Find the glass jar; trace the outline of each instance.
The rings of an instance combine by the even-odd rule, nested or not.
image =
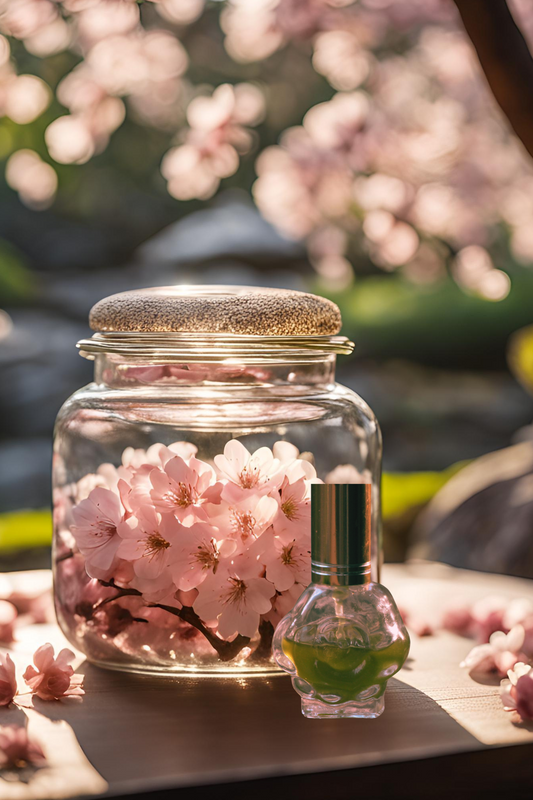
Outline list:
[[[96,335],[79,343],[82,356],[95,360],[95,381],[71,395],[57,415],[53,469],[54,503],[54,580],[57,617],[64,634],[91,662],[111,669],[157,673],[251,674],[278,671],[271,657],[272,636],[277,623],[291,609],[310,580],[310,483],[373,483],[372,552],[373,580],[379,580],[381,439],[377,421],[367,404],[354,392],[334,382],[336,355],[351,353],[354,344],[337,334],[340,324],[338,309],[326,300],[295,292],[214,287],[188,287],[125,293],[100,302],[90,317]],[[266,296],[275,313],[261,313],[261,302]],[[215,300],[207,314],[197,314],[198,306]]]

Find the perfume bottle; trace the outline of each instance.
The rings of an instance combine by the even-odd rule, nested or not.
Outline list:
[[[388,679],[400,670],[409,652],[409,637],[393,598],[385,587],[370,580],[370,532],[371,484],[352,485],[316,484],[311,486],[312,581],[292,610],[277,626],[273,642],[274,657],[279,666],[291,675],[294,688],[301,698],[303,716],[314,718],[378,717],[384,710],[384,693]]]

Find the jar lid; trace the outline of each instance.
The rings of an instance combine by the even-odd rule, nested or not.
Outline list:
[[[115,294],[103,299],[94,305],[90,312],[89,319],[91,329],[100,332],[170,332],[193,333],[223,333],[239,335],[276,336],[326,336],[338,333],[341,326],[340,310],[333,302],[321,297],[297,291],[265,288],[222,286],[176,286],[150,288]]]

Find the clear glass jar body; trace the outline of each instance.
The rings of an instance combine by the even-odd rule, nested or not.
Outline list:
[[[94,663],[110,668],[141,672],[223,674],[279,671],[271,657],[272,634],[279,620],[291,609],[310,579],[308,496],[310,481],[373,483],[372,556],[376,581],[381,560],[380,509],[381,438],[376,419],[366,403],[353,392],[334,382],[335,355],[325,347],[283,347],[283,352],[246,342],[218,348],[216,337],[191,344],[181,335],[179,345],[135,347],[135,339],[117,347],[114,342],[81,347],[95,360],[95,380],[66,401],[57,418],[53,462],[54,518],[53,566],[57,617],[65,636]],[[179,470],[189,470],[182,482]],[[245,447],[230,445],[236,439]]]

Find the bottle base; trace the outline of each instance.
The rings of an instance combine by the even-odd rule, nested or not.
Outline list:
[[[370,698],[368,700],[359,702],[349,702],[342,704],[334,705],[311,699],[301,699],[302,714],[307,718],[319,719],[328,718],[364,718],[371,719],[379,717],[383,713],[385,706],[384,697]]]

